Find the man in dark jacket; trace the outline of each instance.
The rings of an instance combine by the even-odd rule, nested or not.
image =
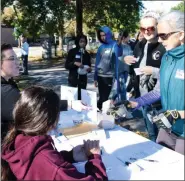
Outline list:
[[[81,89],[86,89],[87,83],[87,72],[88,74],[91,70],[91,57],[89,53],[85,50],[85,48],[87,44],[87,38],[85,35],[81,35],[76,37],[76,42],[75,40],[76,47],[72,49],[69,51],[65,65],[65,68],[69,70],[69,74],[68,79],[69,86],[74,87],[78,87],[78,98],[80,101],[81,97]]]
[[[135,56],[128,56],[124,58],[125,63],[131,65],[130,70],[130,81],[128,86],[127,89],[128,93],[132,89],[134,89],[135,95],[136,98],[140,96],[142,96],[149,92],[154,88],[157,81],[156,77],[153,75],[155,75],[159,74],[159,70],[161,62],[161,59],[164,53],[165,53],[165,49],[162,45],[162,44],[158,42],[157,33],[157,28],[156,30],[158,19],[157,15],[153,12],[147,12],[141,20],[140,23],[140,30],[144,37],[144,39],[140,42],[138,42],[134,50],[133,55]],[[157,129],[154,124],[151,123],[148,118],[147,114],[151,111],[153,112],[155,110],[151,107],[155,107],[160,110],[161,106],[156,105],[148,106],[144,106],[142,110],[147,130],[149,134],[150,139],[154,141],[156,140],[158,130]],[[139,70],[139,74],[137,73],[136,75],[137,70]]]

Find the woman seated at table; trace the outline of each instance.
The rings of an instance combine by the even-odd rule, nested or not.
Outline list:
[[[56,93],[50,89],[38,86],[31,86],[23,91],[20,98],[16,104],[13,113],[14,121],[14,125],[5,138],[2,147],[2,162],[1,179],[4,180],[107,180],[107,177],[105,167],[101,159],[99,143],[98,141],[87,141],[82,145],[76,146],[73,150],[68,152],[66,151],[58,152],[55,147],[51,137],[46,134],[51,130],[54,129],[58,122],[60,107],[60,100]],[[86,174],[78,172],[76,168],[71,164],[74,162],[86,161],[85,168]]]

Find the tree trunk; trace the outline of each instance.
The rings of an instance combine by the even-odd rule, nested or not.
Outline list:
[[[62,50],[63,44],[63,40],[62,42],[63,38],[63,35],[61,33],[59,36],[59,49]]]
[[[21,48],[21,40],[19,36],[17,40],[18,40],[18,48]]]
[[[82,28],[83,24],[83,5],[82,0],[76,0],[76,35],[81,35],[83,32]]]
[[[58,21],[60,22],[59,27],[59,47],[61,51],[63,48],[63,42],[64,28],[64,20],[62,18]]]

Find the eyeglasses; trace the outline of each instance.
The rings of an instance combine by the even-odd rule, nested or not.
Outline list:
[[[158,38],[159,37],[163,40],[167,40],[171,35],[177,33],[178,31],[174,32],[172,32],[165,34],[166,33],[162,33],[158,34]]]
[[[8,61],[18,61],[19,59],[18,58],[14,56],[6,57],[5,56],[3,57],[2,58],[3,61],[7,60]]]
[[[152,27],[148,27],[146,28],[140,27],[140,31],[143,33],[145,33],[146,29],[149,33],[153,33],[156,29],[153,25]]]

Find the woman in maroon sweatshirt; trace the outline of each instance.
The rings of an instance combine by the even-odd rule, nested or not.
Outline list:
[[[37,86],[33,86],[24,90],[14,109],[13,115],[15,123],[14,125],[5,138],[2,147],[1,179],[4,180],[90,180],[107,180],[107,177],[105,167],[101,159],[100,153],[99,142],[97,141],[89,141],[84,142],[84,145],[79,145],[69,152],[66,151],[58,152],[55,147],[51,137],[46,134],[57,125],[60,108],[60,101],[58,96],[50,89]],[[76,168],[71,164],[74,162],[83,161],[87,160],[85,167],[85,174],[78,172]]]

